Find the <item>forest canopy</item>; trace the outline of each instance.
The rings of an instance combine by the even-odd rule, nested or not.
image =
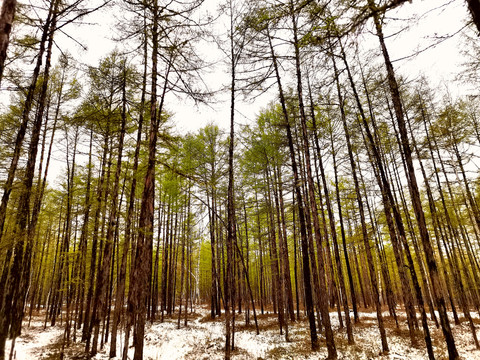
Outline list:
[[[350,1],[274,0],[54,0],[28,1],[2,0],[0,26],[0,360],[13,357],[37,332],[57,331],[52,358],[152,358],[152,331],[166,332],[170,323],[176,328],[208,332],[220,324],[221,339],[185,340],[190,350],[177,358],[359,358],[377,358],[398,350],[407,358],[411,347],[419,358],[456,359],[480,356],[477,328],[480,321],[480,123],[478,82],[480,78],[480,5],[478,0],[431,1],[377,0]],[[242,341],[250,334],[269,341],[247,339],[261,347],[272,340],[270,353],[249,352]],[[448,26],[439,22],[447,14],[453,14]]]

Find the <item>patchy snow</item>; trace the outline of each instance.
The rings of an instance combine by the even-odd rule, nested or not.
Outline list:
[[[45,358],[57,352],[54,345],[59,342],[63,335],[64,329],[60,327],[51,327],[47,326],[44,330],[44,322],[39,318],[33,320],[29,327],[26,321],[22,329],[22,335],[15,340],[13,359],[22,360],[28,360]],[[5,348],[7,357],[11,353],[12,340],[8,340]]]
[[[194,360],[219,360],[224,358],[224,318],[210,320],[208,311],[199,307],[189,317],[188,327],[184,327],[182,318],[181,329],[177,329],[177,320],[176,316],[146,326],[145,333],[144,360],[178,360],[183,359]],[[320,334],[321,349],[313,353],[310,348],[308,327],[306,321],[289,323],[289,342],[285,342],[285,336],[279,333],[276,316],[272,314],[259,316],[260,334],[256,335],[252,316],[250,326],[245,326],[244,314],[236,315],[235,350],[232,355],[233,359],[259,360],[268,359],[305,359],[312,360],[326,357],[325,338]],[[400,328],[396,328],[394,320],[388,317],[388,313],[384,312],[388,343],[390,350],[389,354],[380,354],[381,345],[375,312],[360,312],[360,323],[353,325],[355,345],[348,345],[345,328],[339,329],[338,313],[334,312],[330,313],[339,359],[357,359],[408,360],[427,359],[421,328],[416,333],[417,345],[411,346],[405,322],[405,313],[398,311]],[[29,327],[24,326],[22,336],[17,339],[15,347],[16,351],[16,359],[51,359],[58,358],[63,331],[61,326],[43,328],[43,323],[40,318]],[[454,325],[453,318],[451,323],[460,357],[464,359],[480,359],[480,350],[475,349],[468,324],[464,321],[459,325]],[[438,359],[447,358],[446,347],[440,330],[430,323],[435,353]],[[83,344],[74,345],[75,351],[67,351],[65,358],[72,359],[74,355],[81,355]],[[97,360],[107,360],[109,348],[108,344],[93,358]],[[119,334],[116,360],[120,359],[123,346],[123,334]],[[129,349],[129,359],[133,358],[134,348]],[[9,352],[11,340],[6,347]]]

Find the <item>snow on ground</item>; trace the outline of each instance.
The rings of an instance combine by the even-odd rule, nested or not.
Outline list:
[[[44,321],[40,318],[36,318],[31,322],[29,327],[27,321],[24,322],[22,330],[22,335],[15,340],[13,359],[22,360],[44,359],[56,353],[58,349],[55,346],[61,339],[65,330],[59,326],[53,327],[48,327],[44,328]],[[11,351],[12,341],[8,340],[5,348],[7,357]]]
[[[155,322],[147,325],[145,332],[144,360],[151,360],[219,360],[224,358],[224,317],[213,321],[209,320],[209,312],[205,308],[197,307],[194,314],[189,314],[188,326],[184,327],[182,318],[181,329],[177,329],[177,317],[165,318],[165,322]],[[235,350],[231,358],[240,360],[287,359],[304,359],[309,360],[325,358],[327,354],[325,347],[325,339],[320,335],[321,349],[316,352],[311,352],[307,322],[302,321],[289,324],[289,342],[285,342],[285,336],[279,333],[276,316],[272,314],[259,315],[260,334],[256,336],[253,315],[249,326],[245,326],[244,314],[236,316]],[[416,334],[418,345],[411,346],[404,313],[399,311],[400,328],[396,328],[394,320],[388,317],[388,313],[384,313],[390,354],[380,355],[381,345],[376,316],[373,312],[360,312],[360,322],[353,325],[355,345],[347,345],[346,329],[340,329],[337,312],[330,313],[339,359],[359,359],[404,360],[427,359],[421,326]],[[29,327],[25,323],[21,335],[15,343],[16,359],[23,360],[37,359],[41,360],[58,359],[64,329],[59,325],[43,329],[43,323],[39,317]],[[469,327],[466,321],[457,326],[451,321],[458,350],[462,359],[480,359],[480,350],[475,349]],[[441,331],[430,324],[436,359],[448,359]],[[66,351],[65,359],[83,359],[83,344],[78,343]],[[108,344],[93,358],[96,360],[108,360]],[[120,334],[116,359],[120,359],[123,346],[123,334]],[[129,359],[133,358],[134,348],[129,348]],[[8,342],[7,351],[11,348]]]

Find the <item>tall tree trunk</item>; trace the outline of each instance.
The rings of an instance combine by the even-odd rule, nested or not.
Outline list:
[[[267,162],[266,176],[267,182],[266,195],[268,211],[270,235],[270,259],[272,271],[272,294],[278,305],[278,318],[280,329],[280,334],[283,334],[283,328],[285,325],[283,295],[284,290],[283,287],[283,280],[280,274],[281,273],[278,254],[275,228],[275,224],[273,212],[273,204],[271,198],[272,189],[270,182],[270,172],[268,168],[268,159]],[[288,340],[288,330],[286,330],[286,336]]]
[[[363,203],[358,179],[356,169],[356,163],[354,159],[350,136],[350,132],[348,128],[340,88],[340,84],[335,62],[332,54],[332,60],[334,64],[334,68],[336,73],[336,81],[338,97],[339,97],[342,123],[346,139],[348,154],[353,177],[356,197],[360,218],[365,251],[367,258],[367,262],[370,280],[373,290],[373,297],[375,304],[376,311],[382,346],[382,350],[385,354],[389,351],[380,303],[380,296],[374,264],[368,233],[365,216]],[[347,73],[352,86],[354,89],[353,81],[347,65]],[[346,63],[346,58],[342,48],[342,56]]]
[[[4,0],[2,6],[0,16],[0,84],[3,77],[5,62],[7,55],[7,50],[9,43],[9,38],[12,27],[13,22],[15,15],[16,6],[17,0]]]
[[[294,184],[300,225],[301,243],[303,270],[303,278],[306,308],[310,331],[311,345],[312,349],[316,351],[319,347],[318,338],[315,322],[315,318],[313,300],[311,285],[311,279],[308,249],[308,244],[303,197],[301,189],[300,178],[298,171],[292,133],[284,94],[278,67],[277,60],[272,44],[272,40],[267,27],[267,34],[272,61],[274,67],[276,79],[278,87],[283,116],[284,116],[291,162],[294,179]],[[328,354],[330,358],[336,358],[336,350],[331,326],[325,326],[326,331]],[[325,316],[321,318],[329,322],[328,307]],[[325,291],[321,293],[325,296]]]
[[[118,196],[122,163],[123,149],[124,139],[126,131],[126,79],[126,60],[123,60],[122,99],[121,128],[120,130],[117,159],[112,191],[111,194],[112,202],[107,225],[107,233],[105,241],[105,245],[103,251],[103,259],[101,264],[96,286],[94,307],[93,311],[92,322],[95,328],[92,345],[91,354],[95,355],[97,351],[99,327],[101,322],[106,316],[105,310],[106,302],[108,277],[111,267],[114,243],[114,234],[116,225],[118,206]]]
[[[306,122],[306,116],[303,101],[303,92],[301,68],[300,57],[300,50],[297,30],[297,19],[295,15],[294,3],[290,0],[289,5],[290,16],[292,22],[294,53],[295,51],[295,66],[297,89],[297,95],[299,103],[301,125],[304,144],[304,151],[307,174],[306,175],[308,186],[310,206],[312,213],[315,237],[317,243],[321,243],[321,235],[318,217],[318,210],[314,190],[315,189],[311,167],[311,161]],[[323,252],[317,256],[322,260],[319,264],[320,298],[320,309],[322,317],[322,322],[325,329],[325,333],[327,344],[328,358],[336,358],[336,350],[330,321],[330,317],[328,309],[327,293]],[[349,342],[353,342],[353,336],[350,332],[349,337]],[[298,199],[300,204],[301,197],[297,192]]]
[[[30,277],[31,255],[34,240],[28,238],[28,221],[30,214],[30,206],[37,153],[46,99],[53,42],[53,35],[56,24],[56,15],[58,11],[59,1],[54,1],[49,11],[49,15],[52,19],[44,28],[44,36],[49,35],[48,41],[43,83],[40,95],[36,117],[33,125],[31,138],[20,197],[18,204],[13,237],[18,239],[14,247],[13,260],[3,293],[0,299],[0,359],[3,360],[6,337],[9,331],[13,338],[20,336],[21,324],[24,313],[24,306],[26,294]],[[1,211],[4,204],[6,209],[10,188],[6,183],[4,198],[7,194],[6,203],[2,202],[0,209],[0,234],[3,229],[4,217]],[[31,103],[26,102],[23,115],[25,126],[30,110]],[[10,170],[16,168],[16,163],[14,158]],[[31,87],[32,93],[36,85],[32,83]],[[43,53],[38,55],[43,56]]]
[[[30,114],[33,104],[34,97],[38,79],[47,43],[49,36],[53,36],[53,33],[50,33],[51,27],[52,17],[54,13],[55,0],[51,0],[49,11],[42,30],[42,35],[36,63],[33,72],[30,85],[28,89],[22,113],[22,121],[16,136],[15,145],[10,166],[8,171],[7,178],[3,187],[4,191],[0,205],[0,244],[4,227],[8,201],[9,201],[16,170],[21,153],[21,149],[27,128]],[[10,1],[12,0],[7,0],[3,3]]]
[[[228,178],[227,201],[227,239],[226,237],[227,257],[226,282],[224,286],[225,290],[225,313],[226,331],[225,354],[225,359],[229,360],[231,356],[231,351],[233,350],[234,338],[232,330],[233,325],[234,301],[234,292],[233,249],[233,245],[236,241],[235,205],[234,198],[234,170],[233,166],[234,148],[234,127],[236,80],[236,65],[240,54],[236,54],[233,33],[234,32],[233,7],[232,1],[229,2],[230,20],[230,69],[231,73],[230,94],[230,129],[228,153]]]
[[[410,285],[406,276],[403,253],[401,246],[406,243],[405,237],[406,237],[402,218],[398,210],[397,205],[393,196],[390,184],[387,178],[385,169],[381,155],[372,133],[357,93],[356,88],[350,75],[350,81],[356,100],[368,141],[364,137],[364,140],[369,150],[368,152],[377,182],[381,190],[385,214],[399,274],[402,286],[402,290],[403,298],[407,315],[407,322],[412,344],[416,343],[414,329],[417,322]],[[433,355],[428,327],[424,328],[427,348],[431,359]],[[368,93],[367,91],[367,97],[372,119],[374,119]],[[398,236],[395,228],[395,224],[398,231]],[[348,65],[344,59],[347,69]]]
[[[88,351],[90,344],[90,327],[92,299],[94,295],[95,275],[97,260],[97,256],[98,244],[100,215],[102,207],[102,200],[104,192],[106,191],[105,186],[105,174],[106,170],[107,156],[109,149],[108,143],[110,129],[107,125],[107,130],[104,136],[103,150],[100,174],[99,180],[97,188],[96,207],[94,215],[94,230],[92,238],[92,248],[90,260],[90,267],[88,285],[85,308],[85,312],[83,318],[83,322],[82,341],[86,341],[86,351]]]
[[[62,248],[62,257],[59,270],[62,279],[64,279],[66,300],[66,317],[65,328],[63,336],[60,357],[63,358],[64,353],[64,349],[70,338],[71,316],[70,318],[71,303],[74,287],[71,280],[72,272],[70,271],[71,263],[69,256],[72,229],[71,228],[71,220],[73,203],[74,183],[77,147],[79,134],[79,126],[75,126],[75,130],[74,139],[72,160],[70,166],[69,154],[68,134],[66,130],[67,142],[67,149],[66,153],[67,167],[67,202],[65,222],[65,229]],[[59,308],[61,309],[62,305],[60,302]]]
[[[127,262],[132,236],[131,232],[133,217],[137,179],[136,175],[138,166],[144,117],[147,74],[147,42],[144,38],[144,68],[141,97],[138,124],[137,135],[132,172],[132,181],[130,187],[130,191],[126,218],[124,242],[122,252],[120,271],[118,275],[115,302],[115,307],[112,328],[111,342],[109,355],[111,358],[116,356],[116,351],[117,331],[124,305],[126,282]],[[124,350],[122,354],[122,359],[126,360],[131,324],[128,320],[128,315],[125,324],[125,335]]]
[[[130,283],[133,284],[129,297],[134,313],[134,322],[135,326],[134,335],[134,343],[135,349],[134,360],[141,360],[143,356],[144,333],[146,317],[146,303],[149,286],[149,277],[151,270],[151,250],[153,238],[154,191],[156,151],[159,121],[165,98],[169,73],[170,73],[172,59],[169,60],[164,78],[165,83],[162,91],[160,104],[157,109],[157,68],[158,46],[158,28],[159,14],[158,1],[154,0],[153,7],[152,48],[152,79],[151,96],[149,145],[148,150],[148,164],[145,178],[141,204],[139,224],[139,232],[137,240],[137,246],[133,270]]]
[[[279,214],[277,214],[277,218],[280,215],[279,223],[281,220],[281,227],[280,231],[282,232],[282,240],[281,247],[283,268],[284,273],[285,283],[286,300],[291,321],[295,321],[295,317],[292,293],[292,288],[290,274],[290,263],[288,253],[287,234],[287,230],[285,216],[285,209],[283,197],[283,184],[282,177],[280,171],[278,163],[275,170],[276,178],[276,182],[278,189],[278,194],[276,191],[276,198],[278,198],[278,202]]]
[[[332,151],[333,167],[334,171],[335,185],[335,190],[340,226],[346,268],[347,270],[347,275],[349,282],[351,298],[352,302],[352,306],[354,314],[354,321],[357,322],[359,321],[356,296],[352,273],[349,259],[347,246],[346,241],[345,229],[343,217],[342,206],[340,196],[340,192],[338,178],[338,168],[336,158],[336,151],[334,145],[333,131],[330,131],[330,136]],[[341,107],[343,107],[342,99],[340,96]],[[345,297],[347,296],[345,292]]]
[[[396,118],[399,128],[402,144],[402,148],[406,161],[410,194],[425,255],[437,309],[439,313],[440,320],[450,359],[455,359],[459,358],[446,310],[445,300],[440,290],[440,280],[438,270],[428,232],[415,174],[409,141],[397,82],[395,76],[394,70],[385,44],[382,27],[379,17],[379,13],[375,12],[373,17],[377,34],[386,66],[388,82],[394,106]],[[368,0],[369,9],[376,12],[377,8],[373,0]]]

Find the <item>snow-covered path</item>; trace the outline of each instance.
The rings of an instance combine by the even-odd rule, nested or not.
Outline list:
[[[39,318],[35,318],[28,327],[28,321],[24,321],[22,331],[22,335],[15,340],[13,359],[22,360],[45,359],[50,357],[54,358],[59,349],[56,347],[63,335],[64,329],[58,326],[53,327],[47,326],[44,330],[44,322]],[[8,339],[6,346],[6,355],[9,355],[11,351],[12,341]]]

